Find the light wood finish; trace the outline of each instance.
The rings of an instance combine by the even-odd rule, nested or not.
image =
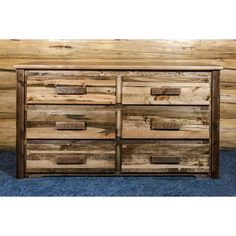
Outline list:
[[[98,104],[116,104],[116,78],[111,76],[106,76],[106,73],[95,71],[97,72],[69,71],[31,71],[27,80],[27,103],[30,104]]]
[[[50,62],[41,64],[35,63],[23,64],[15,65],[14,68],[19,69],[23,68],[24,69],[52,69],[59,70],[57,69],[70,70],[92,70],[90,69],[99,70],[153,70],[163,70],[182,71],[184,70],[189,71],[214,70],[219,70],[223,69],[222,66],[212,65],[213,66],[205,65],[200,65],[196,66],[192,65],[177,65],[173,63],[172,65],[163,65],[152,63],[151,63],[147,65],[141,64],[137,62],[128,63],[124,64],[121,62],[116,63],[112,63],[112,61],[108,61],[105,63],[101,63],[103,64],[97,63],[99,62],[92,64],[90,61],[89,63],[83,62],[79,63],[81,64],[64,63],[60,65],[60,64],[54,62]]]
[[[56,106],[58,105],[27,105],[27,119],[26,138],[29,139],[115,139],[116,131],[116,114],[114,109],[110,106],[86,106],[64,105]],[[57,122],[71,123],[80,122],[86,123],[86,128],[82,129],[58,129]]]
[[[27,140],[26,171],[26,175],[34,173],[46,173],[50,174],[57,173],[111,173],[115,171],[115,141],[98,141],[56,140]]]
[[[122,138],[133,139],[175,139],[209,139],[209,110],[208,106],[140,106],[126,106],[122,111]],[[179,123],[179,130],[170,130],[168,127],[160,130],[152,129],[152,124],[153,120],[158,123]]]
[[[209,159],[210,154],[209,145],[207,141],[166,141],[168,140],[160,141],[147,141],[141,140],[143,141],[123,141],[122,146],[122,153],[123,157],[122,162],[122,172],[125,173],[169,173],[167,172],[176,173],[209,173]],[[163,159],[162,163],[157,164],[153,164],[152,161],[153,157],[157,158],[158,157]],[[171,157],[179,158],[179,163],[167,163]],[[165,163],[165,157],[167,160]]]
[[[220,139],[221,149],[232,150],[236,149],[235,148],[236,132],[236,119],[221,119],[220,122],[220,128],[221,132],[220,135]],[[221,107],[221,111],[222,113],[222,109]]]
[[[1,70],[1,69],[0,70],[0,149],[1,151],[10,150],[14,150],[15,152],[16,146],[16,88],[17,84],[16,79],[16,74],[14,70],[11,71],[6,69]],[[0,63],[0,68],[1,68],[1,61]]]
[[[15,150],[16,144],[16,119],[0,119],[0,150]]]
[[[155,72],[153,73],[149,72],[135,73],[131,74],[123,79],[123,95],[122,100],[123,104],[145,104],[160,105],[179,104],[186,105],[190,104],[199,105],[208,105],[210,97],[210,90],[209,81],[211,76],[210,72],[178,72]],[[156,91],[158,87],[159,92],[165,88],[165,91],[169,89],[173,90],[175,88],[180,90],[180,94],[176,96],[176,94],[167,94],[162,94],[156,95],[152,94],[154,88]]]
[[[39,58],[48,59],[65,58],[69,59],[84,58],[88,59],[95,58],[100,58],[102,59],[107,58],[111,59],[112,58],[144,58],[169,59],[173,60],[180,59],[217,59],[215,58],[231,59],[236,58],[236,44],[235,40],[124,40],[119,39],[117,40],[0,40],[0,58],[10,58],[41,59]]]

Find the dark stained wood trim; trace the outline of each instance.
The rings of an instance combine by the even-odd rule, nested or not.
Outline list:
[[[84,157],[79,157],[77,154],[77,153],[73,154],[72,154],[61,156],[58,157],[56,163],[59,165],[63,165],[70,164],[68,165],[75,164],[86,164],[86,158]]]
[[[178,156],[151,156],[150,161],[151,164],[179,164],[181,160],[182,159]]]
[[[151,122],[151,130],[180,130],[181,126],[181,124],[180,123],[176,121],[166,122],[160,121],[156,119],[153,119]]]
[[[157,87],[155,88],[151,88],[151,93],[150,91],[151,95],[157,96],[155,95],[164,95],[179,96],[181,93],[181,88],[169,87]]]
[[[220,75],[220,71],[213,71],[212,74],[211,89],[212,89],[211,110],[211,177],[214,178],[218,178],[219,176],[219,154],[220,156],[219,150],[220,128],[219,129],[220,113],[220,81],[219,79]]]
[[[119,175],[121,171],[121,161],[122,157],[121,150],[121,130],[122,120],[121,115],[122,117],[121,110],[119,107],[121,105],[119,104],[117,109],[116,112],[116,125],[117,123],[116,127],[117,131],[116,132],[116,163],[115,161],[116,165],[116,173]]]
[[[16,107],[16,133],[17,131],[16,140],[16,153],[17,157],[16,164],[16,177],[20,179],[24,178],[25,172],[25,154],[24,156],[25,148],[25,120],[25,111],[24,107],[25,91],[24,87],[25,79],[25,74],[24,70],[17,70],[17,86]]]
[[[55,89],[56,94],[61,95],[82,95],[87,94],[87,89],[86,87],[76,86],[64,86],[60,85],[60,86],[57,85]]]
[[[86,122],[82,121],[78,121],[76,122],[56,122],[56,129],[59,130],[86,130]]]

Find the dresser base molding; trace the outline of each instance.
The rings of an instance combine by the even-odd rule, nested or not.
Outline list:
[[[212,178],[212,176],[208,173],[204,174],[188,173],[175,174],[169,173],[145,173],[139,174],[141,173],[123,174],[124,173],[116,174],[118,173],[110,174],[92,174],[88,173],[84,174],[72,173],[68,174],[62,173],[64,174],[28,174],[23,178],[33,178],[48,177],[52,176],[57,177],[61,176],[74,177],[76,176],[81,177],[87,177],[85,176],[94,177],[130,177],[134,176],[139,177],[168,177],[186,177],[205,178]]]
[[[131,66],[122,67],[111,65],[85,67],[76,65],[33,65],[16,65],[17,72],[17,178],[52,176],[192,176],[204,178],[219,178],[219,85],[220,67],[208,66],[190,66],[161,68],[160,66]]]

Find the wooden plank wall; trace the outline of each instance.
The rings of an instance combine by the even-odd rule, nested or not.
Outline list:
[[[89,61],[104,60],[135,60],[141,61],[147,59],[151,59],[162,63],[171,63],[173,60],[185,64],[205,63],[219,65],[223,65],[224,69],[221,74],[221,149],[236,149],[236,40],[18,40],[14,39],[12,40],[0,40],[0,150],[15,150],[15,96],[16,78],[13,66],[15,64],[30,62],[58,61],[67,60],[79,62],[83,60]]]

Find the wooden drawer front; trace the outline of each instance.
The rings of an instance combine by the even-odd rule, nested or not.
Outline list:
[[[124,76],[123,81],[123,91],[122,104],[156,104],[165,105],[178,104],[182,105],[186,104],[201,105],[208,105],[210,101],[210,84],[211,72],[139,72],[129,76]]]
[[[90,71],[34,71],[29,73],[27,80],[27,104],[72,104],[116,104],[116,80],[115,76],[110,74],[107,76],[102,72],[95,71],[88,72]]]
[[[27,140],[26,163],[26,173],[80,173],[98,173],[115,172],[115,142],[107,140],[102,141],[76,140]]]
[[[129,141],[123,141],[122,148],[122,172],[133,173],[147,173],[151,172],[164,173],[205,173],[209,172],[209,143],[206,141],[187,141],[177,140],[173,141],[167,140],[133,140]]]
[[[127,106],[122,112],[122,138],[139,139],[205,139],[209,138],[209,106]]]
[[[81,106],[73,105],[27,105],[27,119],[26,138],[29,139],[114,139],[116,131],[116,116],[115,109],[110,106],[91,106],[79,105]]]

